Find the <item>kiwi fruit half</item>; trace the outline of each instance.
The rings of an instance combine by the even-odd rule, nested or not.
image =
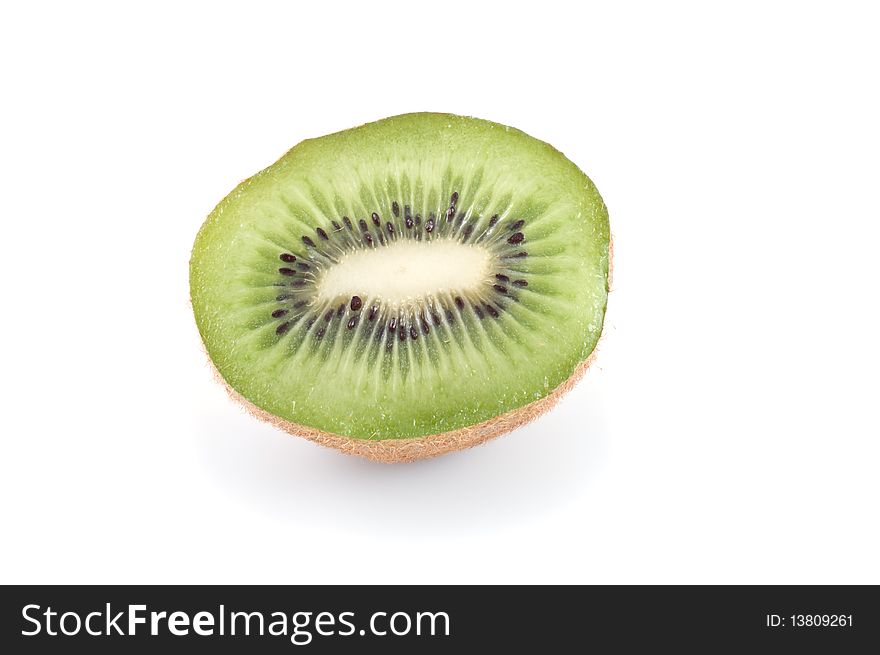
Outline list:
[[[290,432],[351,453],[382,461],[404,461],[437,455],[480,443],[519,426],[549,408],[584,373],[602,331],[608,291],[610,240],[607,210],[594,184],[560,152],[516,129],[483,120],[439,113],[417,113],[393,117],[298,144],[271,166],[243,182],[214,208],[197,235],[190,263],[191,300],[199,332],[214,367],[229,390],[250,412]]]

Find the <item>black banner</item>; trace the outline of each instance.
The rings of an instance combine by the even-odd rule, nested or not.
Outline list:
[[[438,653],[462,649],[466,652],[488,646],[494,651],[513,649],[517,652],[569,652],[601,646],[622,653],[651,646],[676,652],[713,652],[720,648],[763,648],[785,651],[864,652],[863,648],[880,643],[880,607],[876,587],[806,586],[780,587],[657,587],[480,587],[212,586],[190,587],[144,586],[24,586],[2,588],[2,653],[54,653],[76,649],[91,653],[160,652],[304,652],[331,653],[363,651]]]

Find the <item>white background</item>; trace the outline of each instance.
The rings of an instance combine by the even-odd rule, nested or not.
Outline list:
[[[880,123],[878,17],[867,3],[625,3],[510,3],[447,2],[439,3],[144,3],[139,10],[116,3],[8,3],[0,16],[0,135],[2,336],[0,432],[2,436],[0,579],[4,582],[304,582],[880,583],[878,390],[880,386]],[[592,177],[609,205],[616,246],[616,275],[600,357],[582,383],[546,418],[481,448],[411,465],[385,466],[347,457],[281,433],[240,412],[210,376],[188,306],[188,252],[201,221],[228,191],[299,141],[394,114],[420,110],[449,111],[511,124],[558,147]]]

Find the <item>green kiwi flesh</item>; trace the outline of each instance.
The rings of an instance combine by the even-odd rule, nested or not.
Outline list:
[[[480,434],[492,436],[522,422],[498,417],[527,418],[548,404],[584,366],[601,336],[608,291],[610,237],[607,210],[593,183],[558,150],[515,129],[479,119],[434,113],[401,115],[300,143],[271,166],[238,185],[210,214],[196,237],[190,264],[191,300],[199,332],[212,363],[230,390],[259,416],[306,436],[370,456],[370,443],[413,442],[498,425]],[[482,439],[452,439],[452,447],[424,449],[424,455],[378,459],[411,459],[470,445]]]

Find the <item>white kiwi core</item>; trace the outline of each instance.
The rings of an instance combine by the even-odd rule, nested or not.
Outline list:
[[[317,283],[317,297],[329,301],[342,296],[361,296],[379,299],[393,305],[407,304],[417,299],[449,293],[464,293],[471,290],[475,291],[491,277],[494,255],[481,245],[466,244],[450,239],[436,239],[429,241],[402,240],[382,248],[351,251],[329,267]]]

